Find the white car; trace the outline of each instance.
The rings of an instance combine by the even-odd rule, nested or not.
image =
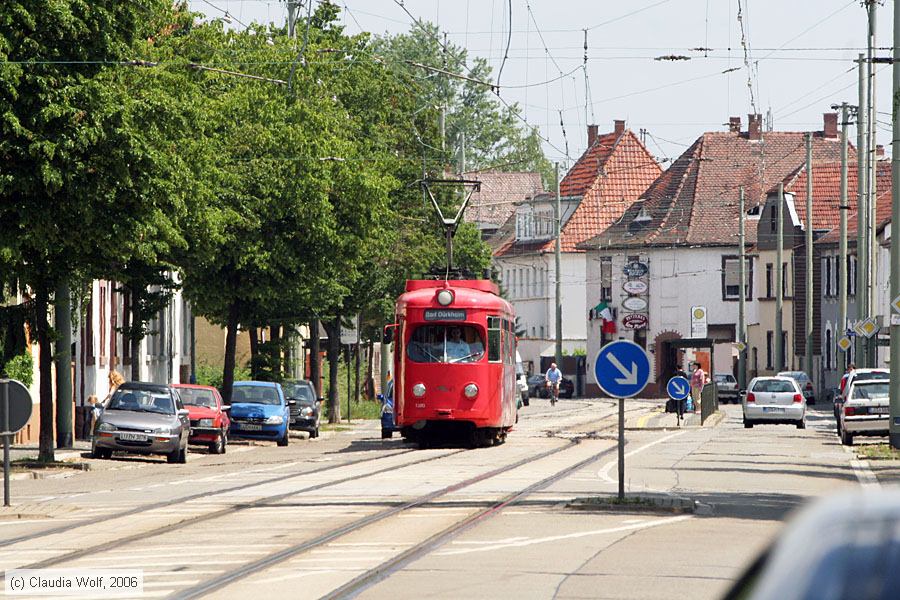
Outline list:
[[[758,377],[753,379],[742,399],[743,421],[745,428],[751,428],[756,424],[793,424],[800,429],[805,429],[806,399],[796,381],[791,377]]]
[[[843,445],[852,445],[854,435],[863,435],[886,436],[889,432],[890,409],[889,392],[889,380],[857,380],[849,384],[839,417],[840,421],[840,437]]]
[[[516,351],[516,380],[522,403],[525,407],[529,405],[529,387],[527,381],[527,375],[526,375],[521,357],[518,351]]]

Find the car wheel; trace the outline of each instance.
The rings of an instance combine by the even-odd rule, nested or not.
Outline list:
[[[217,441],[210,443],[210,453],[215,454],[224,454],[226,445],[226,435],[224,431],[220,431]]]
[[[806,429],[806,426],[805,419],[801,419],[796,423],[796,427],[799,429]]]
[[[284,436],[277,441],[277,445],[280,447],[285,447],[289,445],[289,434],[287,429],[286,428]]]
[[[105,458],[105,453],[102,449],[95,446],[94,446],[91,453],[91,457],[95,459],[101,459]]]
[[[179,451],[178,456],[178,460],[176,461],[180,464],[186,464],[187,460],[187,445],[186,445]]]
[[[391,430],[383,429],[381,431],[381,438],[383,439],[387,439],[392,438],[392,434],[393,432]]]
[[[744,428],[749,429],[753,428],[753,423],[745,419],[743,422]]]
[[[179,448],[174,451],[166,456],[167,463],[172,464],[176,464],[179,462],[181,450]]]
[[[318,438],[319,436],[319,430],[317,426],[311,433],[310,431],[310,438]]]
[[[853,446],[853,435],[844,430],[842,430],[840,434],[841,444],[847,446]]]

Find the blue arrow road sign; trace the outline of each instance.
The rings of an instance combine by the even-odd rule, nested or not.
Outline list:
[[[596,382],[601,389],[610,396],[618,398],[629,398],[638,395],[648,383],[650,375],[650,361],[646,352],[635,343],[627,340],[618,340],[603,346],[597,356],[594,366],[594,374]]]
[[[688,397],[690,393],[690,382],[685,377],[679,376],[675,376],[670,379],[667,385],[667,392],[670,398],[677,400],[682,400]]]

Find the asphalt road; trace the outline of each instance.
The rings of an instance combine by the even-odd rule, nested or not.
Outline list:
[[[234,444],[224,456],[192,452],[187,465],[169,465],[161,460],[130,457],[91,462],[93,469],[67,478],[16,481],[13,492],[17,506],[0,513],[0,569],[118,567],[144,568],[144,597],[246,598],[259,593],[294,599],[358,595],[363,598],[718,598],[753,557],[778,534],[788,513],[811,498],[861,484],[879,485],[871,470],[838,444],[829,410],[812,410],[806,431],[784,426],[741,427],[739,406],[724,406],[725,418],[716,427],[628,430],[626,453],[626,487],[630,496],[686,498],[700,503],[695,514],[671,514],[623,509],[612,512],[575,511],[565,506],[572,498],[614,494],[617,488],[615,405],[609,400],[562,400],[556,407],[534,399],[505,445],[477,450],[450,447],[417,451],[397,440],[381,440],[377,422],[368,422],[312,440],[297,436],[287,449],[267,444]],[[653,422],[645,417],[655,403],[628,401],[629,424]]]

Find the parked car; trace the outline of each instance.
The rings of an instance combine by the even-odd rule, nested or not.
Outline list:
[[[97,458],[110,458],[114,450],[140,454],[156,454],[165,455],[169,463],[185,463],[190,430],[189,413],[184,407],[177,391],[167,385],[137,382],[126,382],[119,387],[99,414],[92,443],[92,457]]]
[[[284,394],[282,387],[278,383],[254,381],[241,381],[233,384],[230,414],[231,420],[230,436],[251,439],[276,440],[279,446],[287,446],[289,442],[290,405]]]
[[[840,437],[843,445],[853,445],[854,436],[860,435],[871,436],[888,436],[890,417],[889,380],[871,380],[857,380],[850,383],[840,416]]]
[[[516,379],[521,399],[521,403],[524,407],[529,405],[529,388],[526,375],[521,357],[518,351],[516,351]]]
[[[718,396],[719,401],[724,401],[726,402],[730,400],[735,403],[740,402],[740,397],[736,378],[731,373],[718,373],[714,375],[714,379],[717,386]]]
[[[527,378],[527,383],[530,397],[550,398],[549,388],[546,385],[546,380],[544,374],[536,374]],[[573,398],[575,389],[574,382],[564,376],[560,383],[560,397]]]
[[[806,399],[807,404],[815,404],[815,395],[813,383],[807,373],[803,371],[785,371],[777,374],[777,376],[784,377],[789,377],[795,380],[800,387],[801,391]]]
[[[377,396],[378,400],[382,403],[380,419],[381,425],[381,435],[382,439],[387,439],[391,438],[394,432],[399,430],[395,423],[393,409],[394,405],[393,400],[393,391],[394,383],[392,379],[388,383],[384,393]]]
[[[177,384],[172,386],[177,389],[184,405],[189,412],[191,431],[189,439],[189,444],[203,444],[208,446],[211,453],[218,454],[226,453],[227,437],[230,426],[230,420],[218,390],[214,387],[186,384]]]
[[[900,526],[900,490],[873,490],[864,488],[820,500],[794,518],[775,542],[759,556],[723,597],[727,600],[747,599],[758,600],[855,599],[882,600],[900,598],[900,577],[897,570],[897,557],[900,552],[900,538],[896,534]]]
[[[841,421],[840,416],[843,411],[843,405],[846,399],[849,387],[854,381],[875,380],[889,380],[890,374],[888,369],[856,369],[843,375],[840,383],[839,394],[835,397],[834,402],[833,411],[836,422],[837,434],[841,436]]]
[[[315,438],[319,437],[320,408],[323,398],[317,396],[312,382],[305,380],[287,380],[280,383],[288,401],[290,409],[290,421],[289,428],[307,432],[310,438]],[[290,404],[293,399],[294,403]]]
[[[794,424],[800,429],[805,429],[806,401],[796,380],[789,377],[755,377],[749,385],[742,402],[744,428],[751,428],[756,424],[773,423]]]

